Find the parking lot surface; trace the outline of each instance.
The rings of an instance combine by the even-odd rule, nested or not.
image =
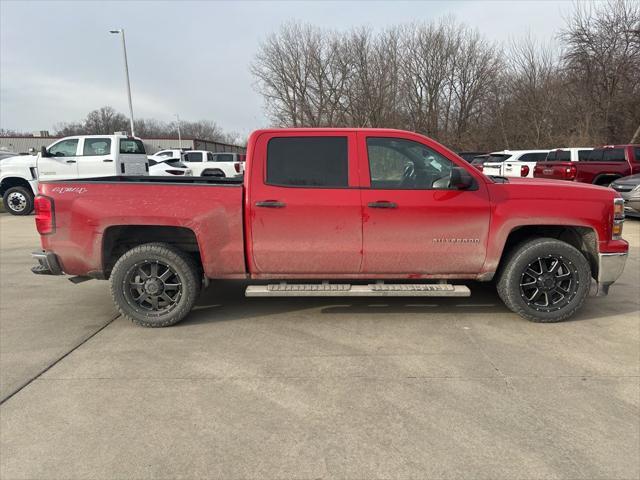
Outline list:
[[[573,321],[543,325],[522,320],[504,307],[490,285],[470,284],[473,295],[466,299],[244,299],[242,283],[215,283],[204,293],[197,310],[175,328],[143,329],[115,316],[106,281],[74,285],[61,278],[41,278],[30,274],[29,252],[39,247],[32,217],[0,217],[1,276],[0,359],[2,404],[0,408],[0,477],[4,479],[71,478],[531,478],[638,479],[640,473],[640,221],[627,220],[624,234],[632,246],[625,273],[606,298],[590,298]]]

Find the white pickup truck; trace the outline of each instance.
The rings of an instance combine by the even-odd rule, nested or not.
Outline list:
[[[118,134],[114,135],[93,135],[65,137],[53,143],[48,148],[43,147],[37,156],[30,155],[6,158],[0,162],[0,193],[7,211],[14,215],[29,215],[33,209],[33,200],[38,188],[38,180],[53,180],[121,175],[148,175],[148,163],[143,142],[138,138]]]
[[[185,164],[192,169],[194,176],[214,176],[231,178],[244,173],[244,161],[245,155],[236,153],[224,152],[215,153],[208,151],[194,151],[185,152]]]
[[[517,177],[527,177],[532,178],[535,165],[539,161],[544,161],[549,151],[550,150],[502,150],[504,151],[492,152],[489,157],[483,164],[483,174],[490,176]]]

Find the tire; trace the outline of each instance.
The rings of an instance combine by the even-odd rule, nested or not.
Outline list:
[[[588,293],[591,281],[591,273],[589,263],[583,254],[573,246],[552,238],[540,238],[523,242],[517,246],[508,254],[498,278],[497,291],[501,299],[509,309],[526,319],[535,322],[546,323],[557,322],[568,319],[580,309]]]
[[[16,186],[7,189],[3,196],[3,203],[8,212],[13,215],[20,216],[28,215],[33,211],[34,205],[34,197],[33,193],[29,188],[21,186]]]
[[[148,243],[133,248],[121,256],[113,267],[110,280],[112,297],[120,313],[138,325],[145,327],[164,327],[176,324],[189,313],[198,297],[201,286],[199,269],[192,257],[184,252],[164,243]]]

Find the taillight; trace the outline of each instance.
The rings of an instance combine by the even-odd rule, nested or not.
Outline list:
[[[620,198],[614,198],[613,213],[612,238],[612,240],[620,240],[622,236],[623,225],[625,216],[624,209],[624,199]]]
[[[536,164],[534,168],[534,177],[536,177],[542,174],[543,168],[541,165]]]
[[[240,171],[240,163],[234,163],[234,167],[236,172],[239,173],[240,173],[241,169]]]
[[[521,177],[527,177],[529,174],[530,170],[529,166],[525,165],[524,165],[522,166],[521,167],[521,173],[520,171]]]
[[[35,214],[35,219],[37,230],[41,235],[47,235],[53,233],[55,230],[55,221],[53,201],[51,198],[45,196],[37,195],[34,200]]]
[[[571,166],[566,168],[565,170],[566,178],[569,180],[573,180],[576,178],[577,174],[577,168],[575,165],[571,165]]]

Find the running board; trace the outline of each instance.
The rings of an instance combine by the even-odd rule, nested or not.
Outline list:
[[[279,284],[257,285],[248,286],[245,292],[245,297],[313,297],[317,296],[332,297],[424,297],[469,297],[471,293],[468,287],[461,285],[439,284],[396,284],[378,283],[365,285],[335,284],[324,283],[318,284],[300,284],[278,283]]]

